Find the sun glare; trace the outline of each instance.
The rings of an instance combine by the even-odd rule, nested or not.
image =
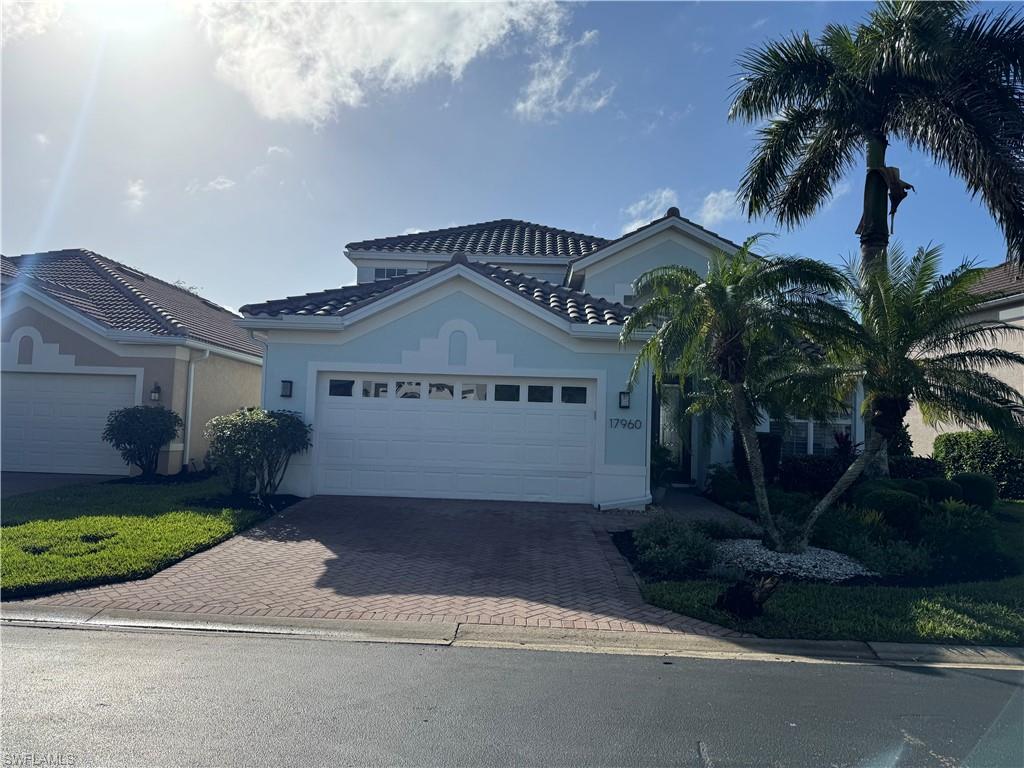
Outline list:
[[[67,5],[68,11],[86,23],[106,32],[133,34],[144,33],[158,26],[169,17],[172,11],[171,3],[166,0],[74,0]]]

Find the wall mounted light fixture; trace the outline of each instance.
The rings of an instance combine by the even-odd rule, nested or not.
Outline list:
[[[149,395],[150,400],[156,402],[160,400],[161,396],[161,389],[158,383],[154,383],[153,387],[150,392]]]
[[[619,409],[626,409],[630,408],[630,391],[619,391]]]
[[[293,381],[289,380],[281,380],[281,392],[280,396],[283,398],[291,398],[293,390]]]

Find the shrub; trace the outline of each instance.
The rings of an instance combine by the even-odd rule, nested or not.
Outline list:
[[[965,472],[953,476],[951,480],[962,488],[962,498],[964,502],[978,506],[985,510],[991,510],[994,506],[998,497],[997,485],[994,479],[984,474],[973,472]]]
[[[929,486],[921,480],[906,478],[892,478],[891,482],[895,490],[903,491],[915,495],[920,501],[927,502],[929,499]]]
[[[940,476],[930,477],[921,480],[928,486],[928,499],[933,502],[939,502],[947,499],[962,500],[963,496],[962,488],[957,483]]]
[[[749,486],[742,484],[732,468],[721,465],[716,465],[710,468],[707,483],[707,495],[715,502],[728,507],[733,507],[751,498],[752,492]]]
[[[666,515],[655,519],[633,532],[633,539],[638,563],[644,575],[656,579],[666,580],[683,579],[703,573],[713,564],[716,554],[714,542],[693,526]]]
[[[776,487],[768,488],[768,500],[783,546],[796,543],[801,540],[803,533],[803,527],[809,512],[813,508],[815,501],[814,497],[806,493],[786,491]]]
[[[890,477],[898,479],[914,479],[921,480],[927,477],[945,474],[942,463],[932,458],[909,456],[889,456],[889,463]]]
[[[774,481],[778,474],[781,456],[782,436],[777,434],[767,433],[757,433],[758,444],[761,451],[765,482],[770,484]],[[751,485],[747,455],[738,432],[734,430],[733,435],[732,450],[733,466],[737,476],[744,485]]]
[[[810,455],[787,457],[781,461],[779,469],[779,483],[785,491],[809,493],[820,497],[829,491],[848,468],[850,462],[839,457]]]
[[[909,492],[898,490],[882,490],[873,491],[863,496],[862,504],[865,508],[879,512],[887,524],[897,531],[905,536],[914,536],[917,531],[921,515],[921,503],[919,497]]]
[[[818,546],[834,550],[850,556],[885,578],[920,579],[928,575],[931,569],[930,554],[925,547],[900,540],[878,511],[864,510],[847,505],[832,508],[824,514],[815,529],[813,543]]]
[[[946,465],[946,475],[952,475],[968,472],[983,472],[996,480],[999,494],[1002,498],[1024,499],[1024,451],[1015,448],[1004,438],[990,431],[949,432],[937,436],[934,445],[934,456]]]
[[[156,474],[160,450],[178,435],[183,425],[181,418],[174,412],[162,406],[134,406],[110,411],[101,438],[116,449],[127,464],[138,467],[143,477],[149,478]]]
[[[907,426],[905,422],[902,422],[898,430],[893,436],[889,438],[887,447],[889,457],[911,457],[913,454],[913,448],[912,439]]]
[[[268,411],[258,408],[248,408],[210,419],[203,433],[210,441],[209,456],[213,466],[229,475],[233,493],[246,493],[254,487],[261,497],[272,495],[278,488],[292,456],[307,450],[311,443],[311,427],[304,422],[298,414],[288,411]]]
[[[924,517],[921,523],[922,540],[932,554],[933,564],[932,577],[944,581],[968,581],[974,579],[999,578],[1011,572],[1011,564],[999,547],[999,538],[994,519],[988,512],[977,506],[954,500],[947,500],[939,503],[934,511]]]

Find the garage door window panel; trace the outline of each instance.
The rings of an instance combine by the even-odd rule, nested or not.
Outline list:
[[[351,379],[331,379],[329,383],[329,396],[334,397],[352,397],[355,381]]]
[[[585,405],[588,400],[588,392],[587,387],[579,386],[562,386],[560,395],[562,404],[576,404]]]
[[[554,387],[549,385],[529,385],[527,389],[528,402],[533,403],[552,403],[554,398]]]
[[[466,400],[487,401],[487,384],[483,383],[463,383],[461,386],[461,399]]]
[[[388,398],[389,382],[372,380],[364,380],[362,383],[362,396],[365,398]]]
[[[428,386],[428,398],[432,400],[437,400],[450,401],[454,400],[455,385],[447,383],[430,383]]]
[[[494,389],[494,400],[498,402],[520,402],[521,385],[516,384],[495,384]]]

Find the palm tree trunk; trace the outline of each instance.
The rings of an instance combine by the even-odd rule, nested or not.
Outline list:
[[[771,514],[767,495],[762,457],[753,416],[742,384],[735,383],[731,385],[734,416],[746,455],[760,522],[772,549],[779,549],[781,542],[777,527]]]
[[[862,264],[867,268],[882,258],[889,241],[889,235],[887,213],[887,200],[888,188],[884,176],[878,171],[885,167],[885,157],[887,142],[883,136],[874,136],[867,139],[866,154],[866,171],[862,217],[858,231],[860,242]]]
[[[885,444],[885,440],[876,429],[871,433],[864,451],[850,466],[844,473],[829,492],[821,499],[811,512],[805,522],[801,535],[800,548],[804,549],[809,543],[811,533],[815,524],[822,514],[826,511],[846,492],[875,458]]]

